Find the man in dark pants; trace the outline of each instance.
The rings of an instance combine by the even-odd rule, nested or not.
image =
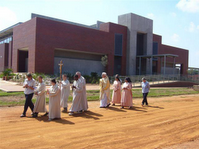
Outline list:
[[[33,79],[31,74],[29,72],[27,75],[27,79],[25,79],[23,86],[24,89],[25,87],[25,91],[24,92],[26,100],[25,101],[24,110],[20,117],[26,117],[26,112],[29,106],[31,110],[33,113],[34,105],[32,102],[32,98],[34,94],[35,84],[35,80]]]
[[[142,105],[143,107],[145,103],[148,107],[148,105],[147,97],[150,87],[149,83],[147,82],[145,78],[142,78],[142,88],[143,98]]]

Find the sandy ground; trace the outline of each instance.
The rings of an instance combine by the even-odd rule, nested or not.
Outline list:
[[[118,106],[111,107],[107,109],[102,109],[98,108],[100,102],[89,102],[89,111],[81,114],[77,114],[69,117],[67,113],[62,113],[62,119],[49,122],[47,117],[39,117],[36,119],[30,117],[30,110],[27,111],[28,118],[19,118],[23,108],[22,106],[12,107],[0,107],[0,149],[6,149],[10,148],[19,149],[56,149],[61,148],[66,149],[84,149],[88,148],[93,149],[97,148],[104,149],[131,148],[136,149],[152,149],[156,148],[175,149],[198,149],[199,143],[198,139],[199,137],[199,94],[195,95],[185,95],[169,97],[155,98],[149,98],[150,106],[148,107],[140,107],[141,98],[134,101],[134,108],[130,110],[128,109],[122,109]]]

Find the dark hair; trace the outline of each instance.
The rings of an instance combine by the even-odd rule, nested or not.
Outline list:
[[[39,78],[43,79],[42,75],[41,77],[40,75]]]
[[[117,74],[116,73],[115,78],[119,80],[117,81],[120,81],[119,75]]]
[[[30,77],[32,78],[32,74],[31,73],[27,73],[28,74],[25,76]]]
[[[128,77],[124,79],[128,81],[127,82],[131,83],[132,82],[130,78]]]
[[[78,75],[74,75],[75,78],[78,78]]]
[[[56,80],[54,79],[52,79],[51,82],[56,84]]]
[[[64,77],[67,77],[67,74],[63,74]]]

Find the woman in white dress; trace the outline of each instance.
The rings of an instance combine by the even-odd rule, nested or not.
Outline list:
[[[118,75],[116,75],[115,78],[115,80],[113,84],[113,88],[112,99],[112,103],[114,107],[115,105],[116,104],[120,104],[121,102],[121,84],[120,79]]]
[[[56,84],[56,80],[54,79],[51,80],[51,85],[52,85],[49,89],[48,91],[47,89],[47,93],[49,96],[49,120],[52,120],[56,118],[61,118],[60,103],[60,96],[61,94],[59,86]]]

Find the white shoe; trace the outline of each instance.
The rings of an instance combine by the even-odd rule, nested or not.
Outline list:
[[[73,114],[74,113],[69,113],[69,116],[72,116]]]

